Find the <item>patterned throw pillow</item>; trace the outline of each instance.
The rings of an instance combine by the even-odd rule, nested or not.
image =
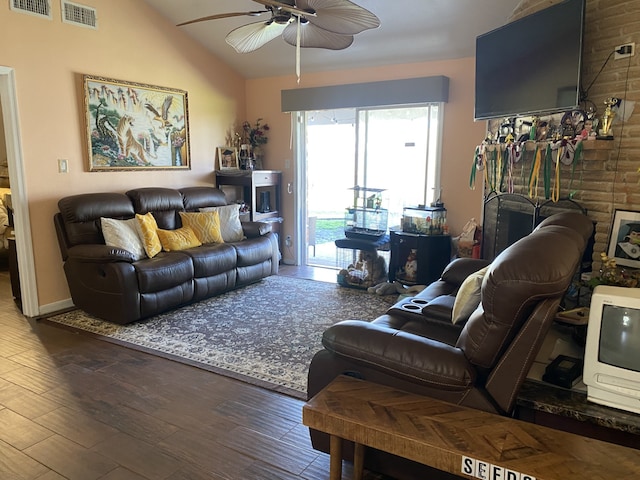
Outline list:
[[[200,242],[204,244],[211,243],[224,243],[220,228],[220,219],[218,210],[211,212],[179,212],[183,226],[191,228]]]
[[[101,217],[101,227],[106,245],[117,247],[128,251],[133,254],[135,261],[139,260],[146,257],[144,247],[136,229],[137,221],[135,218],[123,220]]]
[[[238,203],[224,206],[200,208],[200,212],[209,212],[216,211],[219,213],[221,234],[224,242],[236,242],[240,241],[245,237],[239,217],[239,207]]]
[[[481,288],[484,277],[490,266],[486,266],[467,277],[460,287],[456,296],[452,312],[452,323],[455,324],[466,321],[479,305],[481,300]]]
[[[184,250],[202,245],[201,243],[192,229],[188,227],[184,227],[174,230],[169,230],[157,229],[157,234],[160,240],[163,250],[168,251]]]
[[[155,219],[150,212],[144,215],[136,214],[137,223],[136,227],[139,235],[142,240],[145,252],[149,258],[152,258],[160,252],[162,248],[157,232],[158,228]]]

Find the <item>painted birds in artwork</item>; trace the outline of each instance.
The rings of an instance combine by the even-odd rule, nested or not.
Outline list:
[[[174,98],[170,95],[165,98],[162,107],[162,111],[160,114],[154,106],[149,103],[145,103],[145,108],[154,114],[153,120],[160,122],[162,128],[167,128],[172,126],[172,123],[168,119],[168,115],[169,109]]]

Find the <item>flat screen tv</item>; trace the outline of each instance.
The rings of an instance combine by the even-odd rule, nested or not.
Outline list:
[[[584,22],[585,0],[566,0],[477,37],[476,42],[475,120],[558,113],[575,109],[580,102],[580,76]]]
[[[587,387],[587,399],[593,402],[640,414],[640,288],[630,288],[610,286],[597,286],[593,292],[590,306],[585,349],[583,381]]]

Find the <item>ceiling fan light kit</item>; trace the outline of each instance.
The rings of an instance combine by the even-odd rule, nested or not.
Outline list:
[[[380,27],[380,21],[376,15],[348,0],[253,0],[254,2],[266,6],[264,11],[241,12],[213,15],[181,23],[179,26],[205,21],[236,16],[254,16],[267,13],[272,15],[268,20],[248,24],[232,30],[226,37],[226,42],[239,53],[248,53],[253,52],[280,35],[288,44],[301,48],[320,48],[334,50],[345,49],[353,43],[355,35],[365,30]]]

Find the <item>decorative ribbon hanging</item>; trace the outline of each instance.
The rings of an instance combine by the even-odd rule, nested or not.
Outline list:
[[[528,183],[526,180],[526,175],[527,171],[525,167],[526,167],[526,162],[522,160],[521,167],[521,183],[520,183],[523,187],[523,195],[526,194]],[[520,153],[518,158],[520,158],[524,157],[524,153]],[[531,158],[535,159],[535,155]]]
[[[475,190],[475,186],[476,176],[478,170],[482,170],[482,165],[481,165],[483,153],[482,154],[483,148],[480,146],[476,146],[472,163],[469,184],[470,190]]]
[[[564,153],[564,148],[560,148],[557,153],[555,165],[555,178],[554,185],[552,191],[552,198],[551,196],[553,202],[557,202],[559,200],[560,186],[560,171],[561,159]]]
[[[537,198],[537,194],[541,162],[542,162],[541,153],[537,145],[534,154],[534,158],[530,175],[529,182],[529,198]]]
[[[545,199],[550,199],[551,193],[551,166],[553,161],[552,158],[552,152],[551,145],[547,143],[547,147],[545,152],[544,165],[544,185]]]
[[[494,165],[494,191],[501,191],[502,182],[503,174],[503,152],[499,144],[496,148],[496,161]]]
[[[511,145],[507,145],[506,154],[507,152],[507,193],[514,193],[514,180],[513,176],[514,172],[514,167],[519,158],[519,151],[517,146],[513,143],[509,144]]]
[[[485,178],[490,192],[496,192],[496,182],[497,171],[496,173],[497,165],[497,147],[496,149],[487,151],[485,164],[486,164],[485,173]],[[489,162],[493,163],[490,170]]]

